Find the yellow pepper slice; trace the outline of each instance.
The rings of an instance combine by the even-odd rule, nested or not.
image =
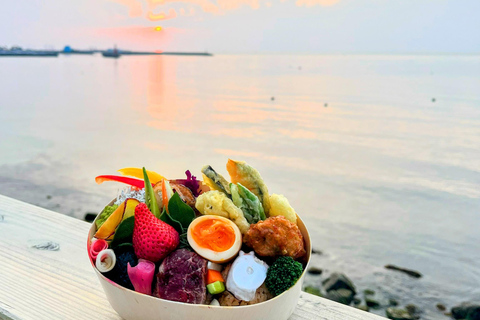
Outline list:
[[[143,169],[141,168],[134,168],[128,167],[130,168],[124,168],[117,170],[123,175],[130,176],[142,179],[142,181],[144,177],[143,174]],[[147,170],[147,174],[149,179],[152,184],[155,184],[163,179],[164,179],[164,177],[157,173],[152,171]]]

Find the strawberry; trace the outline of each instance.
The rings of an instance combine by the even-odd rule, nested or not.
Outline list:
[[[155,263],[164,258],[178,246],[179,242],[179,234],[174,228],[156,217],[151,213],[146,204],[141,203],[135,207],[135,217],[133,235],[133,245],[136,256],[140,259],[145,259]]]

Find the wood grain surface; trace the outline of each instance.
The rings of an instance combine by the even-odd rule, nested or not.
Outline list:
[[[0,319],[16,320],[61,319],[121,319],[110,306],[89,261],[86,249],[86,239],[90,225],[83,221],[0,195]],[[337,320],[380,320],[384,318],[330,301],[307,293],[302,293],[296,309],[290,320],[322,319]]]

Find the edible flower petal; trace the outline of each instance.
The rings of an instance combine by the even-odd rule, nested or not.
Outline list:
[[[152,283],[154,275],[155,269],[155,265],[153,262],[143,259],[139,259],[138,263],[135,267],[131,267],[130,263],[128,263],[127,268],[128,275],[132,284],[137,292],[149,295],[153,294],[152,293]]]

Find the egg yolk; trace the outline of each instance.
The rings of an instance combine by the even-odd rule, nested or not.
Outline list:
[[[209,249],[216,252],[220,252],[225,251],[231,248],[235,241],[235,234],[234,229],[223,221],[216,219],[209,219],[200,222],[196,224],[192,231],[192,235],[193,239],[200,247]]]

